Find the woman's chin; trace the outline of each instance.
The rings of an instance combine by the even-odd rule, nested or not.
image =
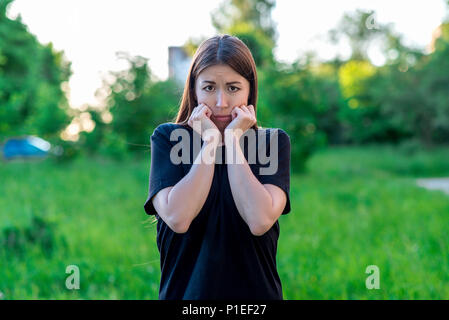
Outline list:
[[[224,121],[226,122],[221,121],[217,121],[216,123],[215,121],[215,124],[220,131],[224,131],[224,129],[228,126],[231,121]]]

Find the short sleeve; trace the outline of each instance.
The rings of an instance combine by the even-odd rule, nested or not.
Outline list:
[[[270,160],[269,164],[260,165],[258,169],[259,169],[257,176],[259,180],[262,184],[272,184],[278,186],[286,193],[287,201],[282,214],[286,214],[291,211],[290,200],[290,165],[291,149],[290,138],[284,130],[280,129],[270,129],[268,134],[266,134],[266,148],[268,156]],[[277,143],[277,158],[270,154],[276,151],[276,147],[273,143]],[[272,165],[274,169],[268,170]]]
[[[151,201],[154,195],[156,195],[160,190],[170,186],[173,186],[182,179],[184,175],[184,171],[181,163],[179,164],[174,164],[170,158],[170,153],[172,146],[175,142],[170,141],[170,131],[167,124],[162,124],[155,129],[151,137],[151,158],[149,180],[149,187],[148,196],[145,202],[144,207],[145,212],[149,215],[158,215]]]

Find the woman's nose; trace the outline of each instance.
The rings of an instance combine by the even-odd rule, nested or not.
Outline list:
[[[219,90],[217,93],[217,101],[216,106],[219,107],[226,107],[228,106],[227,101],[226,95],[223,91]]]

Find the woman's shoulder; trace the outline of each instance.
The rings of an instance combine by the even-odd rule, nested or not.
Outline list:
[[[281,139],[286,139],[290,141],[290,138],[288,134],[284,129],[280,128],[265,127],[261,127],[259,126],[257,130],[258,137],[259,136],[267,136],[272,137],[277,136]]]
[[[177,129],[182,130],[189,130],[193,129],[191,127],[187,125],[170,122],[160,123],[154,130],[154,133],[152,134],[160,134],[166,136],[170,136],[172,132],[173,131]]]
[[[286,131],[284,129],[276,127],[266,127],[258,126],[258,129],[256,130],[267,131],[277,131],[277,130],[281,132],[286,133]]]

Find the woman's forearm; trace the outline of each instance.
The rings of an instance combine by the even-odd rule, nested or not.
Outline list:
[[[201,149],[188,174],[181,179],[170,191],[168,195],[168,211],[170,214],[172,224],[182,233],[187,231],[191,223],[201,210],[206,200],[210,190],[214,174],[215,162],[215,156],[218,143],[205,141]]]
[[[272,207],[272,199],[270,194],[266,188],[259,181],[254,175],[244,156],[239,143],[239,137],[230,133],[225,136],[226,142],[226,157],[228,172],[228,176],[233,198],[240,215],[247,224],[254,235],[261,235],[270,227],[272,223],[270,219],[270,210]]]

